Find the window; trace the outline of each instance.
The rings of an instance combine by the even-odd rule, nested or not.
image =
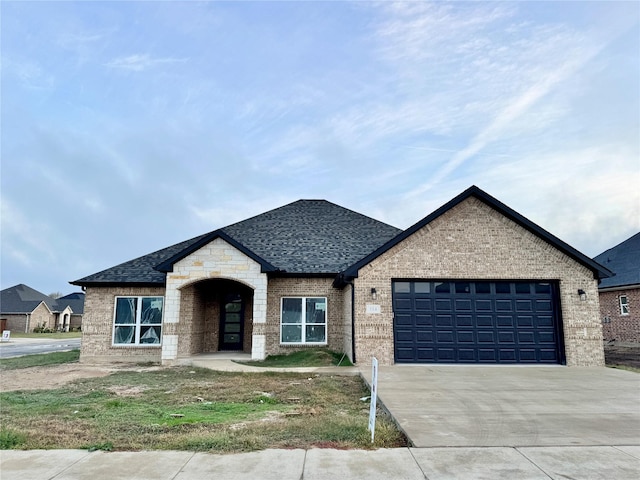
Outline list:
[[[161,340],[162,319],[163,307],[163,297],[116,297],[114,320],[113,345],[159,345]]]
[[[628,298],[626,295],[622,295],[619,297],[620,313],[622,315],[628,315],[629,313],[629,309]]]
[[[281,303],[281,343],[286,344],[326,344],[326,298],[290,297],[284,297]]]

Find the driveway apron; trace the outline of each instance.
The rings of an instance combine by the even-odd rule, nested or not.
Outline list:
[[[380,368],[378,380],[379,400],[391,414],[415,447],[486,447],[640,445],[640,375],[633,372],[599,367],[474,366],[396,365]],[[363,366],[362,371],[367,382],[371,377],[371,370]]]

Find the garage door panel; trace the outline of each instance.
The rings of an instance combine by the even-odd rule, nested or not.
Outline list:
[[[477,360],[476,353],[476,349],[472,348],[458,348],[458,359],[460,362],[471,363],[475,363]]]
[[[430,282],[425,280],[417,282],[394,282],[394,338],[397,362],[476,363],[559,363],[561,359],[556,312],[559,308],[551,282],[482,281]]]
[[[444,315],[440,314],[436,316],[436,326],[439,327],[452,327],[453,325],[453,315]]]
[[[419,327],[420,326],[433,326],[434,322],[434,319],[432,315],[418,314],[416,314],[414,318],[415,318],[415,325]]]
[[[394,302],[394,309],[396,312],[403,311],[411,311],[412,309],[412,300],[409,298],[396,298]]]
[[[456,313],[461,312],[471,312],[472,310],[472,301],[469,299],[456,299],[454,303]]]
[[[533,328],[534,324],[534,317],[530,316],[518,315],[516,318],[516,324],[517,328]]]
[[[492,311],[493,309],[493,304],[491,300],[485,299],[476,299],[475,302],[475,311],[478,312],[483,312]]]
[[[444,312],[449,312],[453,310],[452,305],[452,303],[451,299],[447,298],[446,299],[440,298],[436,298],[435,301],[435,310],[439,312],[446,311]]]
[[[514,327],[515,325],[515,321],[513,316],[510,316],[500,315],[496,317],[496,323],[497,327]]]
[[[475,336],[473,331],[458,331],[457,334],[457,340],[458,344],[475,344]]]
[[[413,325],[412,315],[409,313],[398,313],[395,315],[395,319],[396,325],[401,326]]]
[[[452,331],[447,331],[441,330],[436,332],[436,341],[439,345],[444,344],[450,344],[454,343],[454,332]]]
[[[495,311],[500,312],[509,312],[513,311],[513,303],[511,299],[496,299],[495,302]]]
[[[497,340],[498,344],[514,344],[515,342],[515,332],[513,331],[499,331],[497,335]]]
[[[417,298],[415,300],[414,306],[415,304],[415,310],[420,311],[431,311],[432,309],[432,303],[431,299]]]

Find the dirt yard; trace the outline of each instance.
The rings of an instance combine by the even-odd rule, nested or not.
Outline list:
[[[640,344],[627,344],[623,345],[605,345],[605,361],[608,366],[619,365],[636,368],[640,369]]]
[[[160,368],[162,367],[142,367],[134,365],[88,365],[76,363],[69,363],[69,364],[35,367],[13,370],[6,370],[1,373],[0,384],[0,392],[20,390],[48,389],[58,387],[81,378],[90,378],[106,376],[119,371],[136,371],[141,372]]]

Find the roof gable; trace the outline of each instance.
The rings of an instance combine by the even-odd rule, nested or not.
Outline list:
[[[594,273],[594,278],[602,278],[614,275],[611,271],[594,261],[532,222],[512,209],[488,194],[476,186],[472,186],[436,210],[383,245],[379,248],[346,269],[339,280],[339,282],[358,277],[358,270],[421,229],[445,213],[469,198],[474,197],[481,201],[522,227],[539,237],[559,250],[588,268]]]
[[[607,250],[593,259],[615,273],[615,276],[609,278],[603,279],[599,287],[600,289],[636,285],[640,285],[640,231],[621,243]]]

